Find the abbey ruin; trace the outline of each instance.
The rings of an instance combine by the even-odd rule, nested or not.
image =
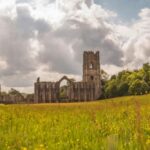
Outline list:
[[[55,82],[41,82],[39,77],[34,85],[35,92],[34,95],[34,103],[43,103],[58,102],[62,102],[62,100],[66,100],[68,102],[72,102],[89,101],[99,99],[101,95],[101,86],[100,67],[100,62],[99,51],[95,52],[89,51],[85,51],[83,55],[83,78],[81,82],[75,82],[67,77],[67,76],[62,77],[59,81]],[[63,90],[65,90],[65,97],[64,95],[62,99],[61,92],[62,89],[61,89],[60,85],[63,80],[65,80],[67,81],[67,85],[63,87]]]

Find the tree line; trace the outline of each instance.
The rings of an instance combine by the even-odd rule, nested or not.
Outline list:
[[[113,75],[109,78],[108,74],[103,70],[101,70],[102,86],[102,94],[103,92],[102,98],[111,98],[120,96],[137,95],[141,95],[146,94],[150,92],[150,64],[148,63],[144,63],[141,69],[131,71],[127,70],[124,70],[120,72],[116,75]]]

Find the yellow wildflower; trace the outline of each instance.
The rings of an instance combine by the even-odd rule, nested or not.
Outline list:
[[[146,144],[149,145],[150,143],[150,139],[147,139]]]
[[[27,148],[26,147],[22,147],[21,150],[27,150]]]

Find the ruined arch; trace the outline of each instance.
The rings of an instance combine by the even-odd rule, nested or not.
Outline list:
[[[68,76],[63,76],[57,83],[58,91],[59,89],[58,99],[60,102],[64,102],[62,101],[66,102],[67,101],[68,103],[70,95],[71,94],[70,87],[73,83],[74,82],[67,77]],[[61,87],[61,83],[65,80],[67,81],[67,84]]]
[[[71,85],[72,83],[74,82],[67,77],[68,76],[63,76],[57,83],[60,87],[60,83],[64,80],[68,81]]]

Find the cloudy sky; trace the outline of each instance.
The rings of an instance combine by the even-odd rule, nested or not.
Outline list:
[[[25,92],[33,92],[33,84],[36,80],[36,78],[40,76],[42,80],[50,80],[55,81],[65,74],[76,79],[76,80],[80,80],[82,76],[82,55],[84,50],[100,50],[101,54],[101,67],[110,74],[114,74],[123,69],[127,68],[132,69],[139,68],[144,63],[150,61],[150,0],[72,0],[0,0],[0,82],[4,91],[12,87]]]

